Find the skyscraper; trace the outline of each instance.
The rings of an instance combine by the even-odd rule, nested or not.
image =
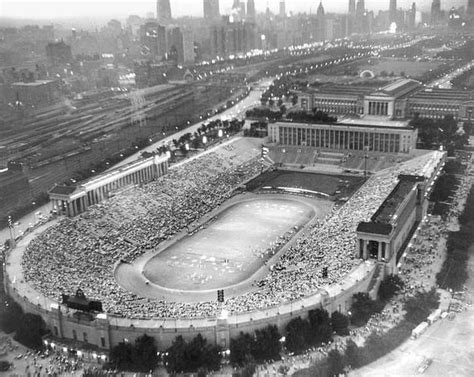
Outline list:
[[[413,1],[411,9],[409,12],[408,22],[408,26],[409,30],[414,30],[416,27],[416,14],[417,10],[415,1],[414,3]]]
[[[351,15],[355,15],[356,11],[356,0],[349,0],[349,14]]]
[[[241,0],[240,3],[240,14],[242,21],[245,18],[246,14],[246,4],[245,2]]]
[[[170,0],[157,0],[157,20],[160,25],[167,25],[171,23],[172,19],[170,3]]]
[[[204,18],[208,20],[217,20],[220,18],[219,1],[220,0],[203,0],[203,10]]]
[[[390,23],[395,22],[397,22],[397,0],[390,0],[389,14],[390,18]]]
[[[256,13],[255,4],[254,0],[248,0],[247,5],[247,18],[251,21],[255,21],[256,17]]]
[[[436,24],[440,23],[441,19],[441,1],[439,0],[433,0],[431,8],[431,22],[432,24]]]
[[[321,17],[325,15],[325,11],[322,3],[322,0],[321,0],[317,10],[317,16]]]
[[[286,7],[285,0],[280,0],[279,7],[279,13],[280,17],[286,17]]]
[[[470,15],[474,15],[474,0],[468,0],[467,11],[468,14]]]

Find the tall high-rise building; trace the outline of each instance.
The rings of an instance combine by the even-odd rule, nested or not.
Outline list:
[[[218,20],[220,17],[219,0],[203,0],[203,10],[204,18],[208,20]]]
[[[167,25],[171,23],[172,19],[170,3],[170,0],[157,0],[157,20],[160,25]]]
[[[467,11],[468,14],[470,15],[474,15],[474,0],[468,0]]]
[[[322,3],[322,0],[321,0],[317,10],[317,16],[321,16],[320,17],[325,15],[325,11]]]
[[[195,59],[194,48],[194,43],[192,33],[190,29],[184,29],[180,27],[169,27],[167,35],[168,53],[168,57],[176,62],[181,65],[188,65],[193,64]]]
[[[232,10],[240,9],[240,0],[234,0],[233,3]]]
[[[408,21],[408,29],[410,30],[414,30],[416,27],[416,11],[417,13],[416,3],[414,2],[413,1],[412,6],[409,12]]]
[[[355,15],[356,11],[356,0],[349,0],[349,14],[351,15]]]
[[[280,0],[279,7],[279,13],[280,17],[286,17],[286,5],[285,0]]]
[[[157,22],[147,22],[140,27],[140,42],[142,46],[142,55],[159,59],[163,58],[167,52],[167,43],[166,28],[162,25]]]
[[[247,5],[247,18],[251,21],[255,21],[256,17],[256,13],[255,4],[254,0],[248,0]]]
[[[358,0],[356,8],[356,13],[359,14],[364,14],[365,12],[365,0]]]
[[[431,8],[431,23],[434,24],[439,24],[441,20],[441,1],[439,0],[433,0]]]
[[[245,2],[241,0],[240,3],[240,13],[241,19],[244,19],[246,15],[246,4]]]
[[[397,22],[397,0],[390,0],[389,15],[390,19],[390,23],[395,22]]]

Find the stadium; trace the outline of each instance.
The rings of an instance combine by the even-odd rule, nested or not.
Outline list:
[[[20,240],[7,257],[4,282],[7,292],[25,311],[41,315],[51,332],[50,343],[87,351],[95,357],[106,356],[110,349],[125,340],[132,341],[145,333],[155,338],[160,351],[168,348],[178,334],[189,340],[200,333],[211,342],[227,348],[231,339],[241,332],[252,332],[269,324],[282,328],[293,318],[306,315],[310,309],[323,308],[329,312],[349,310],[353,294],[360,291],[374,293],[385,273],[396,273],[403,262],[403,250],[413,231],[426,215],[427,199],[434,182],[443,168],[446,155],[443,151],[425,151],[395,162],[364,179],[360,176],[321,175],[313,172],[284,170],[277,174],[262,157],[262,139],[236,137],[184,161],[169,166],[166,158],[144,159],[71,188],[57,187],[50,192],[59,212],[65,215],[48,222]],[[62,295],[73,295],[79,288],[75,303],[100,302],[101,312],[78,310],[61,299]],[[270,147],[270,154],[275,160],[280,146]]]

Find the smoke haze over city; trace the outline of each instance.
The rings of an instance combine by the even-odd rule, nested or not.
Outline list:
[[[102,0],[98,1],[88,0],[81,1],[75,0],[51,0],[47,1],[39,0],[0,0],[0,17],[32,19],[54,19],[83,17],[94,18],[103,18],[124,17],[131,14],[145,15],[150,12],[155,12],[155,1],[150,0],[128,1],[122,1]],[[171,5],[173,17],[189,16],[198,17],[202,16],[202,1],[190,0],[172,0]],[[309,1],[303,0],[286,1],[287,12],[298,12],[315,13],[319,4],[318,0]],[[348,7],[348,0],[327,0],[322,2],[327,12],[346,12]],[[279,0],[255,0],[257,12],[262,12],[266,10],[267,3],[272,12],[278,12]],[[376,11],[389,9],[389,0],[366,0],[367,9]],[[445,9],[455,6],[466,5],[464,0],[444,0],[441,5]],[[220,0],[220,9],[223,14],[230,13],[232,5],[232,0]],[[430,0],[417,0],[416,4],[418,9],[428,10],[431,4]],[[408,9],[414,1],[411,0],[398,0],[398,7]]]

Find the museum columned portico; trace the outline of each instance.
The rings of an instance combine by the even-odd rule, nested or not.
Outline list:
[[[168,156],[153,156],[148,158],[139,160],[109,171],[102,173],[75,186],[55,185],[49,192],[50,199],[53,204],[53,208],[60,214],[72,217],[84,212],[89,206],[97,204],[123,189],[131,185],[144,184],[154,180],[166,174],[168,170]]]

